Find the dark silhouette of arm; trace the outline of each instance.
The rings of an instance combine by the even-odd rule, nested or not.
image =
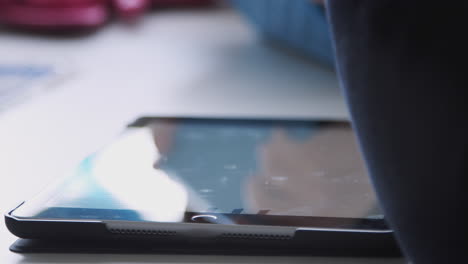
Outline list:
[[[467,207],[466,183],[468,160],[467,98],[463,90],[468,89],[467,76],[468,47],[467,26],[468,9],[466,2],[382,0],[328,0],[328,10],[337,56],[337,68],[350,108],[353,121],[366,162],[382,206],[390,224],[395,231],[403,251],[413,263],[468,263],[466,243],[468,221],[464,214]]]

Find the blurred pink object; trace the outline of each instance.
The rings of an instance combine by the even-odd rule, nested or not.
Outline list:
[[[215,1],[211,0],[153,0],[151,1],[153,6],[163,6],[167,7],[176,6],[203,6],[212,4]]]
[[[152,6],[193,6],[206,5],[213,2],[210,0],[24,0],[20,1],[12,0],[0,0],[0,23],[8,25],[16,26],[35,29],[42,29],[57,30],[75,28],[96,28],[106,23],[114,12],[118,15],[118,17],[127,21],[133,21],[142,15]]]
[[[127,20],[134,20],[140,16],[149,8],[150,4],[150,0],[112,0],[114,6],[116,11],[120,18]]]

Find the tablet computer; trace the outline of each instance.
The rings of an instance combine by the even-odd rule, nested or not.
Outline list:
[[[378,255],[397,254],[398,250],[391,231],[386,224],[357,147],[352,129],[347,122],[315,120],[295,120],[144,117],[130,124],[121,135],[84,159],[72,174],[6,214],[6,224],[10,231],[18,237],[26,239],[116,241],[135,243],[149,242],[153,245],[168,245],[180,249],[202,245],[209,248],[239,248],[294,252],[311,251],[343,252],[353,254]]]

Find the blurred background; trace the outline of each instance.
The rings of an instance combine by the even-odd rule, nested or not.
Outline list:
[[[320,1],[302,0],[229,0],[223,1],[195,0],[0,0],[0,181],[0,209],[4,212],[51,180],[72,169],[80,159],[119,133],[127,123],[140,116],[166,115],[302,118],[324,118],[334,120],[346,120],[348,115],[338,85],[333,66],[333,53],[323,5]],[[2,227],[0,236],[13,237]]]
[[[275,107],[268,109],[267,113],[273,115],[283,115],[289,112],[308,114],[314,109],[326,112],[326,116],[343,117],[343,108],[338,107],[333,101],[337,93],[337,87],[333,71],[333,56],[323,6],[308,0],[286,1],[282,0],[230,1],[192,0],[30,0],[24,1],[0,0],[0,36],[1,112],[5,111],[26,98],[45,92],[59,93],[66,88],[70,97],[60,100],[70,107],[92,104],[106,105],[99,114],[106,116],[117,114],[113,106],[128,105],[136,102],[148,112],[169,111],[185,112],[192,111],[202,114],[213,114],[213,109],[219,110],[217,105],[221,104],[223,112],[235,114],[250,114],[260,108],[265,108],[274,102]],[[313,103],[309,99],[311,94],[321,99]],[[86,95],[86,102],[78,100]]]

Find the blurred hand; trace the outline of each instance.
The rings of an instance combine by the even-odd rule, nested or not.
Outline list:
[[[293,140],[282,130],[276,130],[271,139],[259,152],[259,158],[260,166],[258,175],[251,177],[246,184],[248,203],[252,205],[252,210],[271,209],[270,214],[290,214],[343,217],[365,217],[375,205],[376,199],[355,143],[354,137],[349,126],[344,124],[321,128],[317,133],[304,142]]]

